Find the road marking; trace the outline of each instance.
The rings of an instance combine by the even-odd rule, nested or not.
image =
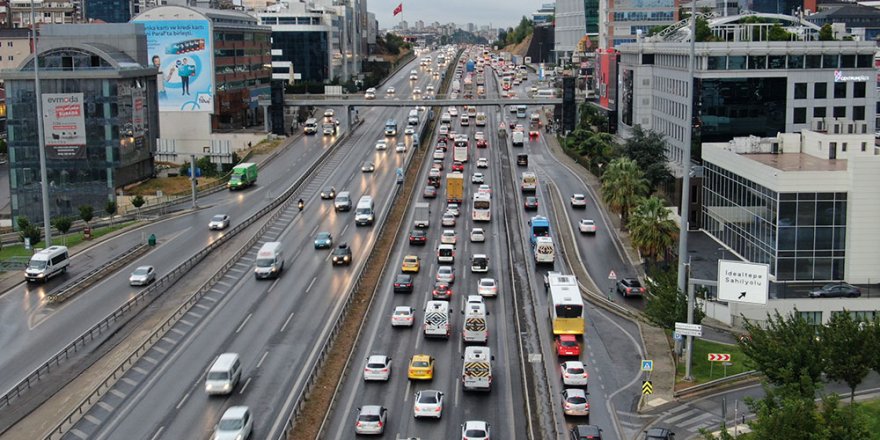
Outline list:
[[[346,224],[346,226],[345,226],[340,234],[340,237],[342,237],[345,233],[349,227],[350,225],[351,224]]]
[[[312,231],[311,230],[310,236],[314,236],[318,230],[318,229],[320,226],[321,225],[316,225]]]
[[[113,412],[115,408],[107,403],[103,401],[100,401],[95,404],[108,412]]]
[[[280,330],[280,332],[284,332],[287,326],[291,320],[293,318],[294,314],[292,311],[290,314],[283,325]]]
[[[266,351],[261,357],[257,364],[256,363],[256,368],[259,369],[269,353],[269,351]]]
[[[680,423],[679,422],[679,426],[685,427],[687,430],[687,426],[692,425],[698,424],[708,418],[717,417],[713,414],[706,412],[689,419]]]
[[[118,397],[122,399],[124,399],[128,396],[126,394],[114,388],[109,392],[111,393]]]
[[[276,278],[275,280],[270,286],[267,291],[267,294],[272,292],[272,291],[276,285],[277,285],[280,280],[280,278]]]
[[[306,294],[308,294],[313,286],[316,280],[316,276],[314,277],[313,277],[305,291]]]
[[[86,414],[83,418],[94,425],[99,426],[102,422],[101,420],[94,416],[90,414]]]
[[[178,410],[183,406],[186,400],[187,400],[191,393],[188,391],[182,398],[177,405],[176,408]]]
[[[693,415],[698,412],[699,412],[699,410],[693,409],[689,409],[689,410],[675,416],[668,418],[664,420],[664,423],[669,424],[671,424],[681,419],[692,416]]]
[[[252,379],[252,377],[248,377],[248,378],[242,387],[239,392],[239,394],[243,394],[248,386]]]
[[[161,426],[157,431],[155,435],[153,436],[151,440],[154,440],[159,439],[165,428],[164,426]]]
[[[253,313],[249,313],[248,315],[240,325],[235,332],[236,334],[240,332],[241,330],[249,320],[251,317]]]
[[[461,379],[456,379],[455,384],[454,404],[455,408],[459,406],[459,401],[460,391],[461,387],[459,386],[460,380]]]
[[[412,381],[408,380],[407,383],[404,396],[404,402],[408,402],[408,398],[411,393],[411,391]]]

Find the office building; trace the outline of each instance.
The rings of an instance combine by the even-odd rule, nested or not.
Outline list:
[[[653,27],[671,25],[679,21],[679,0],[600,0],[599,5],[599,15],[602,19],[603,24],[599,29],[599,47],[607,50],[625,43],[635,42],[639,34],[646,36]]]
[[[124,23],[128,22],[132,18],[131,10],[132,0],[83,0],[85,7],[85,18],[87,22]]]
[[[161,6],[146,11],[131,20],[145,25],[151,62],[158,67],[160,119],[162,134],[158,147],[161,159],[181,163],[191,154],[210,154],[229,160],[232,152],[259,138],[223,134],[244,129],[263,130],[266,110],[258,108],[260,95],[269,95],[271,71],[270,39],[271,28],[257,25],[257,18],[239,11],[207,9],[177,6]]]
[[[557,0],[555,8],[554,50],[557,61],[571,61],[573,57],[578,57],[594,51],[598,47],[599,25],[599,0]]]
[[[741,135],[774,136],[778,133],[795,133],[810,126],[812,119],[831,117],[859,122],[859,132],[874,133],[877,108],[876,71],[874,67],[875,43],[852,41],[817,41],[818,26],[808,23],[803,24],[795,17],[788,17],[783,24],[790,35],[802,35],[801,39],[793,41],[750,41],[753,36],[766,35],[773,23],[739,23],[743,16],[710,19],[713,42],[696,42],[695,96],[687,91],[688,71],[689,33],[686,26],[670,29],[654,38],[620,46],[618,117],[619,133],[626,138],[630,127],[637,125],[663,133],[668,143],[667,158],[675,174],[681,174],[687,132],[693,124],[687,119],[689,108],[694,105],[695,146],[706,142],[726,142]],[[693,160],[700,161],[699,150],[695,150]]]
[[[844,26],[846,33],[857,35],[861,40],[868,41],[876,41],[880,33],[880,9],[873,7],[856,4],[823,4],[821,11],[804,17],[805,20],[820,27],[826,24],[841,24]],[[842,35],[837,37],[842,38]]]
[[[256,14],[261,25],[268,26],[272,29],[272,59],[273,79],[320,82],[332,80],[341,70],[341,51],[339,45],[338,25],[339,20],[334,11],[319,7],[310,7],[307,3],[293,2],[284,2],[270,7],[267,11]]]
[[[29,29],[19,28],[0,29],[0,69],[13,69],[18,67],[32,52],[32,48],[31,33]]]
[[[58,24],[72,24],[78,22],[77,15],[81,12],[78,7],[78,3],[70,0],[33,0],[35,8],[35,16],[37,23]],[[31,0],[11,0],[9,4],[11,13],[11,21],[12,27],[19,28],[29,28],[31,24]]]
[[[160,136],[157,94],[156,69],[149,60],[144,25],[129,23],[93,25],[42,25],[38,44],[43,112],[51,215],[78,217],[78,206],[91,205],[97,213],[103,210],[108,200],[115,200],[116,188],[153,176],[155,139]],[[23,216],[39,224],[43,218],[33,67],[34,57],[30,55],[17,70],[4,72],[7,96],[7,117],[10,169],[9,173],[12,217]]]
[[[532,20],[534,25],[538,25],[547,23],[552,24],[553,20],[555,16],[555,3],[544,3],[536,12],[532,13]]]

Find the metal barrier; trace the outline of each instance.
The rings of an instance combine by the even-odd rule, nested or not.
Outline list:
[[[145,243],[140,243],[111,259],[112,263],[108,265],[97,267],[84,274],[71,283],[67,284],[57,291],[49,293],[46,297],[47,303],[55,303],[62,302],[92,284],[96,278],[98,278],[107,273],[113,272],[118,268],[129,263],[133,259],[141,255],[147,251],[150,247]]]
[[[182,263],[170,272],[139,293],[89,329],[37,368],[11,389],[0,397],[0,409],[7,407],[13,400],[32,387],[62,363],[101,334],[112,328],[112,324],[118,321],[150,298],[154,299],[168,287],[172,285],[214,250],[291,197],[303,182],[342,144],[349,134],[344,132],[333,146],[322,153],[318,160],[295,182],[281,195],[268,205],[249,217],[241,223]]]
[[[708,389],[712,389],[723,385],[737,382],[742,380],[751,379],[762,374],[755,370],[748,371],[713,380],[676,391],[673,391],[673,397],[678,398],[697,393]]]

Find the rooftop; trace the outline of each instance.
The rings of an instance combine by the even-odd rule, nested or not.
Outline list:
[[[847,168],[847,160],[843,159],[832,160],[828,159],[823,159],[804,153],[785,153],[781,154],[765,153],[748,153],[741,156],[785,172],[808,171],[845,171]]]

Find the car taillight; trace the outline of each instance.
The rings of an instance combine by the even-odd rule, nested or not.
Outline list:
[[[632,289],[633,288],[628,288],[630,287],[626,288],[626,292],[629,293],[631,293]]]
[[[564,376],[566,378],[570,378],[570,374],[569,373],[565,373]]]
[[[384,368],[379,371],[383,372],[387,372],[388,370],[388,368]]]
[[[564,405],[565,409],[570,409],[572,407],[570,403],[565,402]]]
[[[381,428],[383,427],[383,424],[380,420],[377,424],[378,427]]]
[[[435,412],[440,412],[441,410],[441,406],[440,408],[439,406],[435,408]]]
[[[361,427],[361,422],[359,421],[357,421],[356,424],[357,427]]]
[[[421,409],[417,404],[414,409],[416,410],[414,411],[420,411]]]

